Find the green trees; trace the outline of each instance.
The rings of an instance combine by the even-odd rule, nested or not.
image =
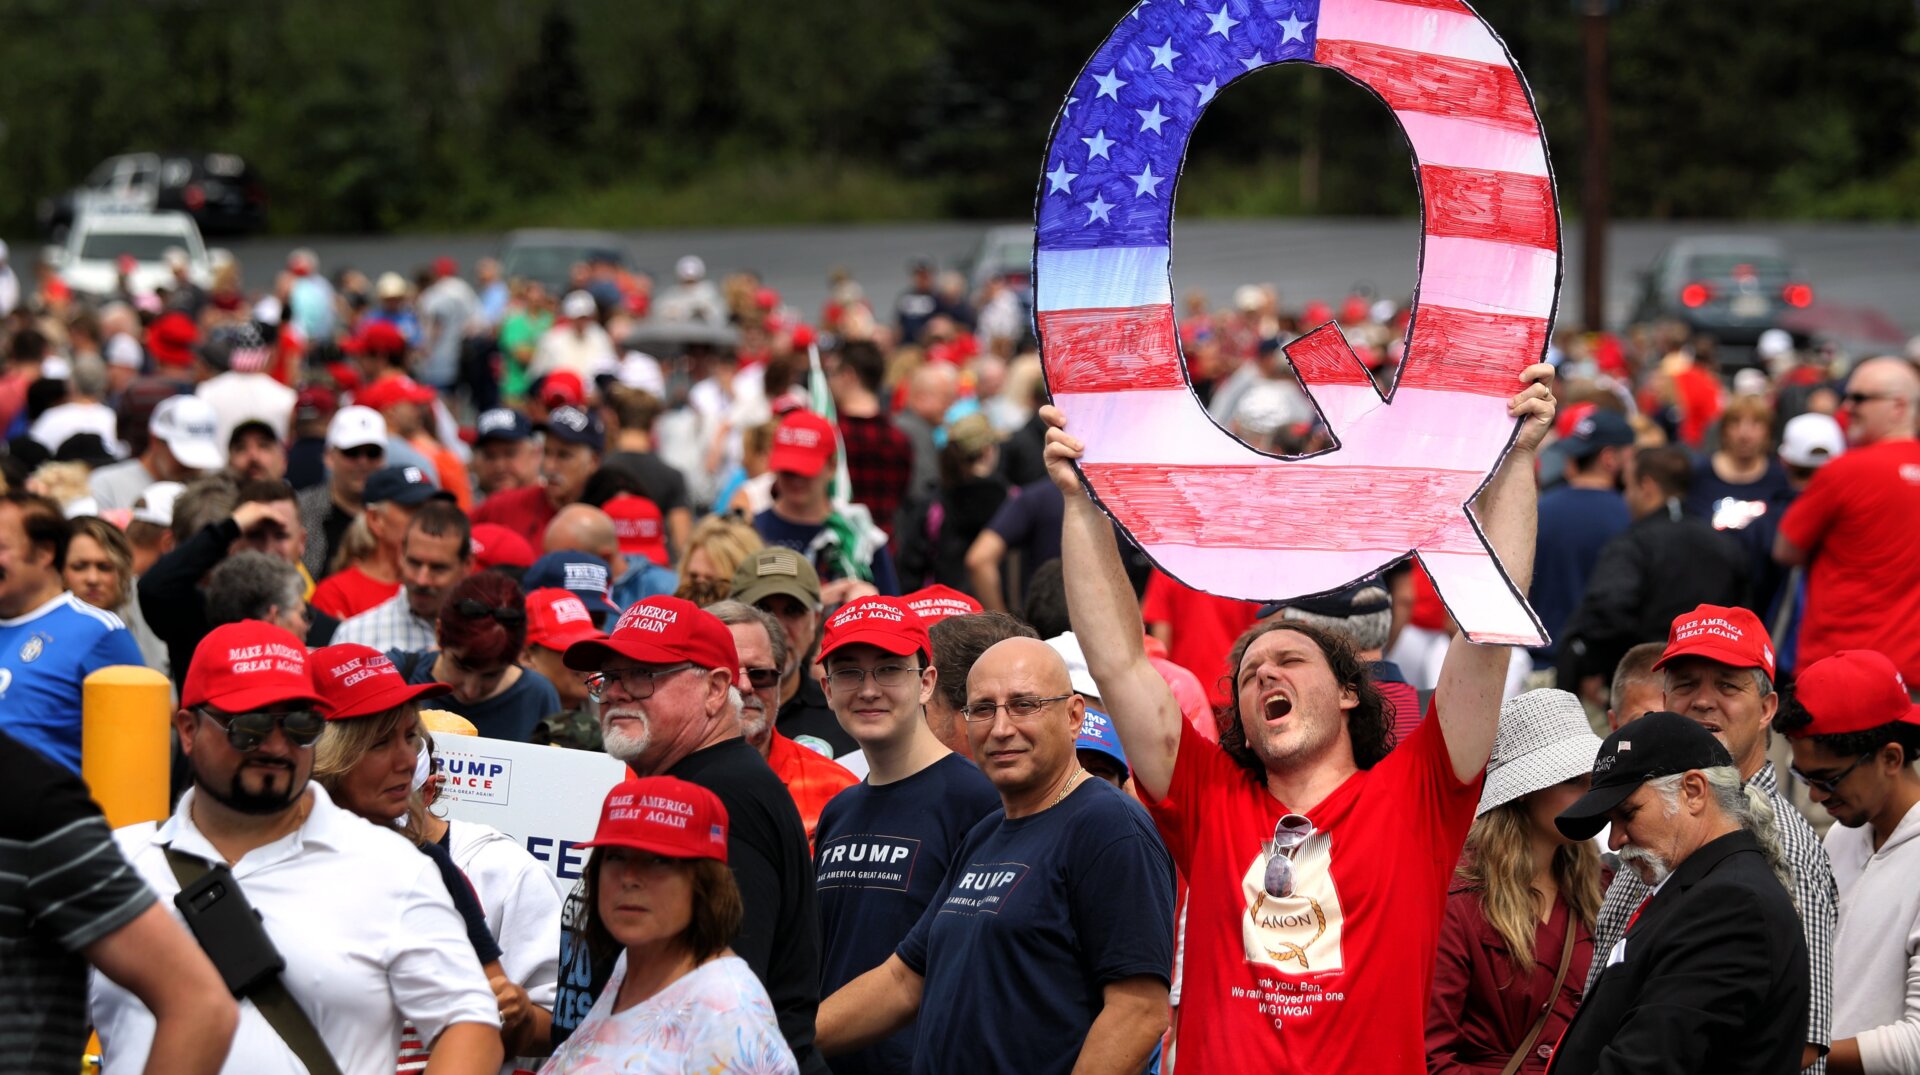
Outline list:
[[[330,231],[494,227],[515,223],[684,224],[913,216],[1020,217],[1029,212],[1048,126],[1072,77],[1124,6],[1086,2],[855,0],[779,5],[757,0],[420,0],[400,7],[384,0],[149,0],[0,0],[0,231],[18,235],[30,227],[35,199],[72,185],[105,156],[133,149],[216,148],[246,155],[269,186],[276,231]],[[1740,4],[1628,0],[1612,20],[1615,215],[1920,217],[1920,15],[1909,0],[1748,0]],[[1385,109],[1361,90],[1326,71],[1269,71],[1225,93],[1201,121],[1181,195],[1182,214],[1409,212],[1415,190]],[[1567,0],[1481,0],[1536,89],[1569,211],[1577,211],[1582,125],[1577,7]]]

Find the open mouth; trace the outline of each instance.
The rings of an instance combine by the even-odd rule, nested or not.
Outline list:
[[[1293,709],[1293,704],[1291,700],[1278,692],[1266,696],[1262,702],[1262,714],[1265,720],[1272,722],[1281,720],[1290,715]]]

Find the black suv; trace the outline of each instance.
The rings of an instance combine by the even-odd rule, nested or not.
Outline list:
[[[40,202],[37,217],[45,235],[61,238],[78,214],[86,212],[149,212],[172,210],[189,214],[204,233],[238,235],[262,231],[266,222],[266,193],[247,163],[237,155],[222,153],[163,153],[139,152],[112,157],[98,165],[78,188]]]

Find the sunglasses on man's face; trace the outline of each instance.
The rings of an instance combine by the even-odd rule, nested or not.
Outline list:
[[[369,445],[346,449],[338,449],[342,455],[348,459],[363,463],[378,462],[384,458],[384,449],[378,446]]]
[[[781,669],[769,667],[750,667],[745,669],[748,681],[754,689],[767,689],[777,685],[781,679]]]
[[[325,718],[315,710],[295,710],[279,713],[258,711],[230,714],[221,712],[210,706],[201,706],[198,712],[224,731],[231,746],[238,751],[245,752],[257,749],[278,727],[295,747],[310,747],[325,730]]]

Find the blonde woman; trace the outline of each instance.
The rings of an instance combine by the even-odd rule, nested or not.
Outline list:
[[[1594,841],[1566,839],[1553,819],[1586,791],[1599,746],[1578,700],[1568,692],[1542,689],[1524,694],[1504,704],[1477,816],[1468,836],[1441,928],[1426,1035],[1429,1072],[1435,1075],[1510,1075],[1547,1070],[1547,1049],[1564,1031],[1577,1007],[1592,957],[1592,929],[1604,888],[1598,850]]]
[[[710,516],[697,525],[689,538],[687,551],[681,562],[679,585],[674,595],[703,607],[730,596],[731,583],[737,567],[765,544],[750,524],[722,516]]]
[[[73,533],[62,570],[65,587],[88,605],[107,611],[121,613],[133,592],[133,551],[124,533],[110,522],[96,516],[82,516],[72,520]]]
[[[560,930],[560,894],[529,855],[510,840],[487,841],[484,856],[467,855],[468,872],[455,863],[460,851],[448,822],[427,812],[421,789],[431,767],[419,701],[448,694],[452,689],[440,683],[410,685],[387,657],[371,647],[341,643],[313,651],[309,663],[328,724],[315,749],[313,778],[339,806],[376,824],[393,826],[438,864],[453,901],[467,923],[469,940],[495,991],[502,1019],[502,1038],[509,1057],[545,1051],[557,983],[558,950],[550,941]],[[499,853],[521,857],[497,869]]]

